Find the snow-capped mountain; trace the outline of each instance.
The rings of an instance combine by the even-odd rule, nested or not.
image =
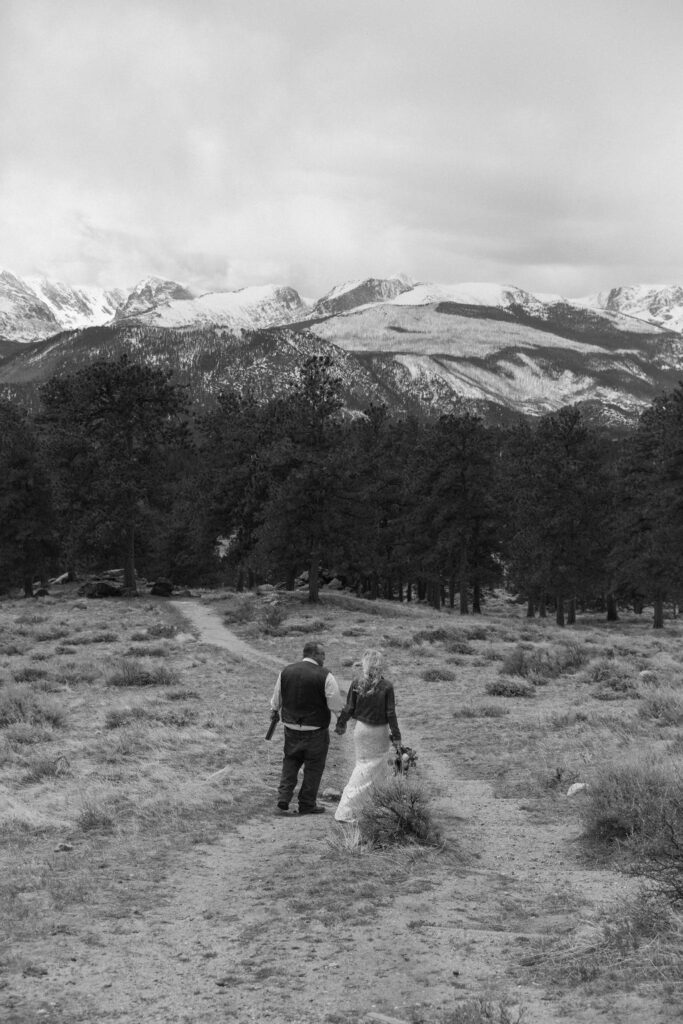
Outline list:
[[[192,300],[195,296],[189,289],[176,282],[155,277],[149,277],[138,283],[114,312],[113,317],[117,320],[129,317],[135,317],[149,312],[157,306],[162,305],[174,300]]]
[[[21,278],[8,271],[1,271],[0,276],[0,338],[17,342],[32,342],[56,334],[62,330],[77,329],[109,322],[125,298],[125,293],[116,289],[109,290],[93,287],[74,287],[42,278]]]
[[[683,287],[675,285],[652,285],[642,284],[625,287],[617,287],[574,301],[589,307],[610,311],[648,321],[676,332],[683,333]]]
[[[308,313],[308,308],[293,288],[273,285],[248,287],[237,291],[212,292],[193,298],[175,298],[136,316],[136,322],[157,327],[177,329],[181,328],[215,327],[233,331],[251,330],[287,324],[300,319]]]
[[[388,279],[372,278],[348,282],[334,288],[315,303],[312,312],[314,316],[325,316],[332,315],[363,306],[393,299],[414,287],[413,283],[403,276]]]

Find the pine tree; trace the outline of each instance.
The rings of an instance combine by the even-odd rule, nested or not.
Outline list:
[[[54,474],[58,504],[72,559],[80,556],[102,558],[107,552],[115,552],[123,559],[124,585],[131,593],[136,589],[136,537],[138,530],[152,521],[155,506],[163,502],[167,449],[185,443],[185,399],[183,390],[171,382],[169,372],[133,362],[126,355],[114,361],[101,360],[71,375],[52,378],[41,390],[43,412],[39,422]]]
[[[6,587],[22,584],[26,596],[32,596],[35,575],[44,575],[47,562],[56,555],[58,548],[49,479],[34,431],[27,415],[11,404],[0,399],[0,584]]]

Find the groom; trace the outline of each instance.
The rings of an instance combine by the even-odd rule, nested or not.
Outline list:
[[[303,777],[298,796],[298,814],[320,814],[326,809],[315,802],[325,765],[329,743],[329,727],[332,710],[338,715],[344,704],[335,677],[324,668],[325,652],[323,645],[318,640],[305,643],[301,661],[286,666],[279,674],[271,701],[271,711],[280,713],[284,727],[284,752],[277,807],[283,813],[288,811],[300,770],[303,765]]]

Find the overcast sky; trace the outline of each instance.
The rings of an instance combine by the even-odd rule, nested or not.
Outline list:
[[[205,290],[276,282],[314,298],[347,279],[405,273],[418,280],[438,282],[491,281],[573,296],[634,282],[683,283],[683,3],[676,0],[281,0],[0,0],[0,266],[22,275],[39,273],[75,284],[129,285],[153,273]]]

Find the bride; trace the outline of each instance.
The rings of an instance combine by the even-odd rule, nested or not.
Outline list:
[[[373,783],[381,782],[387,772],[388,761],[387,756],[391,743],[400,744],[401,736],[396,716],[394,689],[392,684],[385,675],[385,658],[379,650],[369,649],[364,652],[361,663],[361,670],[354,678],[348,693],[346,704],[338,718],[334,732],[341,735],[346,731],[346,724],[349,718],[355,718],[354,742],[356,763],[335,813],[335,820],[342,822],[351,822],[357,819],[360,804],[367,795]]]

